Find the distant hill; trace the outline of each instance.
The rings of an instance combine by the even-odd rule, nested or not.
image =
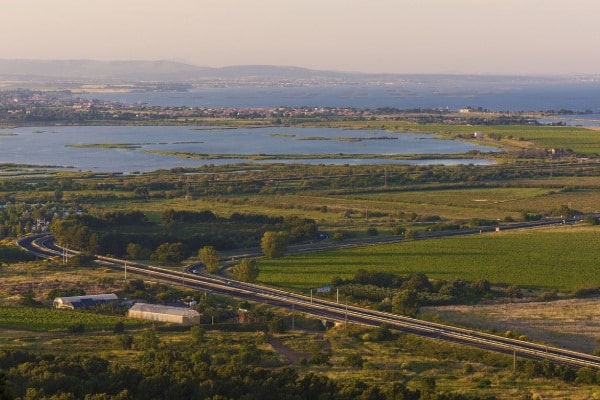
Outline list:
[[[208,69],[170,61],[103,61],[81,60],[12,60],[0,59],[0,78],[26,78],[40,80],[66,80],[70,79],[95,81],[100,80],[169,80],[177,79],[178,81],[190,79]]]
[[[106,84],[140,82],[157,82],[217,85],[238,85],[257,86],[273,84],[291,84],[295,85],[348,83],[352,84],[401,82],[410,81],[434,85],[450,83],[462,87],[482,84],[500,86],[531,83],[569,81],[585,82],[590,81],[599,82],[600,76],[584,77],[555,77],[466,75],[396,74],[375,74],[342,72],[318,70],[289,66],[254,65],[232,66],[216,68],[198,66],[172,61],[105,61],[83,60],[16,60],[0,59],[0,80],[9,81],[27,81],[31,83],[45,83],[50,82],[59,83],[56,87],[73,87],[79,84],[98,83]]]
[[[68,80],[101,81],[158,81],[177,82],[213,79],[241,80],[245,79],[269,81],[287,79],[293,80],[300,79],[316,79],[320,78],[333,79],[341,77],[364,76],[360,74],[340,73],[328,71],[319,71],[296,67],[282,67],[265,65],[235,66],[216,68],[196,66],[172,61],[104,61],[82,60],[14,60],[0,59],[0,79]]]

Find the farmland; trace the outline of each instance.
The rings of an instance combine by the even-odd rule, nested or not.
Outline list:
[[[81,324],[88,330],[112,330],[116,323],[121,322],[128,327],[139,327],[145,325],[143,321],[135,320],[116,316],[98,315],[90,313],[43,308],[32,308],[4,306],[0,308],[0,324],[2,328],[33,331],[64,331],[71,327]]]
[[[600,279],[594,267],[600,262],[597,246],[600,241],[600,229],[593,227],[573,227],[569,226],[532,231],[503,232],[464,237],[409,241],[396,244],[364,247],[321,253],[288,256],[283,259],[264,259],[259,262],[260,271],[259,280],[265,284],[305,291],[330,283],[333,277],[350,278],[360,269],[373,270],[402,275],[424,273],[431,279],[451,281],[458,278],[470,281],[485,279],[498,284],[515,285],[525,288],[537,288],[562,291],[571,291],[579,287],[600,285]]]
[[[382,119],[373,121],[312,120],[295,122],[300,126],[333,126],[353,129],[434,132],[446,139],[472,139],[473,130],[484,134],[476,140],[508,150],[494,155],[494,166],[321,165],[245,164],[182,169],[132,175],[54,172],[21,175],[7,165],[8,178],[0,180],[1,217],[0,230],[7,247],[18,236],[35,230],[38,219],[52,220],[74,239],[88,238],[86,249],[154,263],[162,241],[186,243],[170,267],[181,272],[182,264],[196,262],[199,249],[207,244],[227,244],[217,249],[227,258],[258,245],[261,232],[285,227],[277,221],[295,217],[310,219],[333,243],[352,244],[352,238],[393,235],[411,230],[417,233],[395,244],[363,246],[259,260],[259,283],[306,293],[337,278],[352,279],[360,269],[404,277],[425,274],[433,283],[487,280],[491,285],[490,297],[466,301],[495,302],[466,310],[455,304],[427,310],[425,317],[461,323],[485,314],[497,317],[471,329],[517,329],[528,326],[526,300],[495,294],[513,285],[524,291],[528,301],[548,292],[565,299],[581,288],[598,288],[600,281],[595,267],[599,264],[600,227],[587,222],[539,229],[420,240],[423,232],[502,224],[579,212],[588,213],[600,210],[600,168],[594,158],[599,152],[597,132],[578,128],[420,124]],[[304,316],[281,310],[136,278],[125,281],[121,273],[96,266],[22,260],[1,265],[0,349],[7,354],[16,347],[44,357],[58,353],[57,366],[75,352],[73,364],[87,364],[76,358],[98,356],[111,368],[102,370],[107,377],[125,370],[124,364],[136,372],[130,392],[141,398],[160,397],[149,389],[167,385],[175,391],[198,386],[199,377],[228,377],[227,387],[241,386],[245,377],[236,367],[267,368],[256,381],[271,382],[269,373],[290,367],[304,379],[335,379],[339,388],[387,387],[390,382],[416,390],[434,378],[438,390],[504,398],[522,398],[535,394],[586,397],[594,396],[593,379],[575,382],[575,372],[555,367],[542,369],[521,359],[514,365],[509,357],[380,329],[340,326],[324,332],[319,321],[299,321]],[[203,315],[203,332],[158,324],[157,329],[144,329],[147,325],[118,316],[50,310],[52,291],[79,288],[88,293],[115,292],[124,297],[167,303],[194,299]],[[533,319],[549,319],[553,303],[544,303],[529,320],[532,331],[543,330]],[[273,125],[273,119],[249,121],[221,120],[225,125]],[[594,352],[597,327],[590,325],[583,350]],[[280,319],[287,330],[295,320],[294,332],[272,333],[269,324]],[[505,304],[525,304],[508,322]],[[125,336],[114,336],[111,332],[117,322],[125,323]],[[547,148],[571,149],[566,156],[552,157]],[[536,340],[557,343],[552,336],[537,336],[522,330]],[[21,306],[30,297],[47,308]],[[246,328],[235,319],[242,314],[252,321]],[[128,244],[138,244],[137,258],[129,253]],[[69,327],[85,325],[85,332],[70,333]],[[13,368],[10,379],[26,379]],[[248,235],[226,242],[213,239],[234,238],[242,232]],[[595,319],[592,311],[579,319]],[[93,146],[121,147],[111,143]],[[238,374],[229,378],[226,368]]]

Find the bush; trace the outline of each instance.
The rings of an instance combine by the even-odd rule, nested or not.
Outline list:
[[[350,231],[344,230],[338,230],[333,234],[332,238],[335,240],[345,240],[354,238],[356,235],[355,233]]]
[[[81,333],[85,332],[85,326],[83,323],[79,323],[77,324],[69,325],[67,329],[69,333]]]
[[[359,354],[349,354],[345,356],[343,364],[351,368],[361,369],[363,367],[364,361],[361,355]]]
[[[545,290],[540,293],[539,298],[540,301],[551,301],[556,300],[558,299],[558,295],[557,291],[549,290]]]
[[[120,348],[124,350],[130,350],[132,347],[134,342],[134,338],[132,335],[126,334],[119,334],[115,336],[115,342],[118,348]]]
[[[405,232],[404,228],[400,226],[394,226],[391,230],[392,235],[395,236],[403,236]]]
[[[573,297],[578,298],[583,298],[596,296],[600,294],[600,288],[596,286],[590,286],[588,287],[582,287],[576,288],[573,292]]]
[[[373,227],[369,227],[367,230],[367,234],[370,236],[376,236],[378,235],[378,231],[377,228]]]
[[[269,333],[276,334],[283,333],[285,332],[287,327],[284,319],[276,316],[269,321],[268,326]]]
[[[522,298],[523,296],[521,289],[518,287],[513,285],[507,288],[507,292],[506,293],[508,297],[513,298]]]
[[[113,333],[116,334],[123,334],[125,331],[125,326],[123,322],[121,321],[120,321],[116,323],[113,328]]]

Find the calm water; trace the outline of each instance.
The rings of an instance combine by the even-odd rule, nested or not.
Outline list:
[[[521,83],[477,81],[466,81],[407,82],[393,85],[351,85],[307,87],[249,88],[217,88],[195,89],[188,92],[152,93],[90,93],[86,97],[125,102],[130,104],[141,103],[160,106],[219,107],[260,107],[265,108],[282,106],[297,107],[305,106],[318,107],[343,107],[366,108],[391,107],[402,109],[413,109],[417,108],[457,110],[464,107],[482,108],[494,111],[518,111],[569,110],[580,111],[589,110],[600,114],[600,82],[576,83]]]
[[[432,160],[398,161],[382,159],[327,159],[325,155],[341,153],[348,154],[456,154],[472,150],[491,151],[495,149],[458,141],[439,140],[434,135],[405,133],[399,134],[376,130],[365,131],[336,129],[270,128],[248,129],[213,129],[178,126],[156,127],[134,126],[97,126],[69,127],[31,127],[0,130],[0,162],[58,166],[97,172],[142,172],[179,167],[196,167],[208,164],[224,164],[248,161],[241,159],[197,160],[171,156],[151,154],[144,151],[183,152],[210,154],[324,154],[323,159],[297,160],[288,161],[318,164],[358,164],[389,163],[434,164],[458,164],[463,163],[488,164],[487,160]],[[129,144],[138,146],[133,149],[88,148],[70,147],[79,144]]]
[[[489,163],[484,160],[453,160],[393,161],[385,159],[327,159],[325,154],[455,154],[472,150],[491,151],[468,143],[438,140],[433,135],[397,134],[380,131],[351,131],[336,129],[305,129],[283,128],[248,129],[195,129],[187,127],[39,127],[0,131],[0,162],[63,166],[89,171],[126,173],[248,161],[235,158],[205,161],[145,153],[144,150],[154,151],[235,154],[323,154],[325,158],[288,161],[318,164],[406,163],[425,164]],[[327,86],[249,88],[225,88],[195,89],[188,92],[168,93],[89,93],[87,97],[107,100],[163,106],[212,107],[267,107],[289,106],[375,108],[379,107],[441,109],[457,110],[464,107],[482,108],[496,111],[591,110],[592,114],[566,116],[542,122],[562,121],[569,125],[600,126],[600,82],[550,82],[497,79],[472,78],[447,78],[430,81],[411,80],[394,84],[367,84]],[[115,143],[139,145],[137,149],[73,148],[68,145]],[[347,142],[335,138],[360,138],[364,140]],[[301,140],[316,136],[323,140]]]

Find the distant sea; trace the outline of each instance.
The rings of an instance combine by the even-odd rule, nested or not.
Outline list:
[[[155,106],[181,106],[207,108],[267,108],[283,106],[292,107],[347,107],[369,109],[387,107],[402,109],[441,109],[458,110],[465,107],[480,108],[493,111],[528,111],[571,110],[577,112],[590,111],[594,114],[600,114],[600,81],[579,82],[573,81],[564,82],[516,83],[477,81],[460,81],[426,82],[411,81],[392,84],[352,84],[321,86],[197,88],[184,92],[86,93],[84,97],[117,101],[130,104],[145,104]]]

